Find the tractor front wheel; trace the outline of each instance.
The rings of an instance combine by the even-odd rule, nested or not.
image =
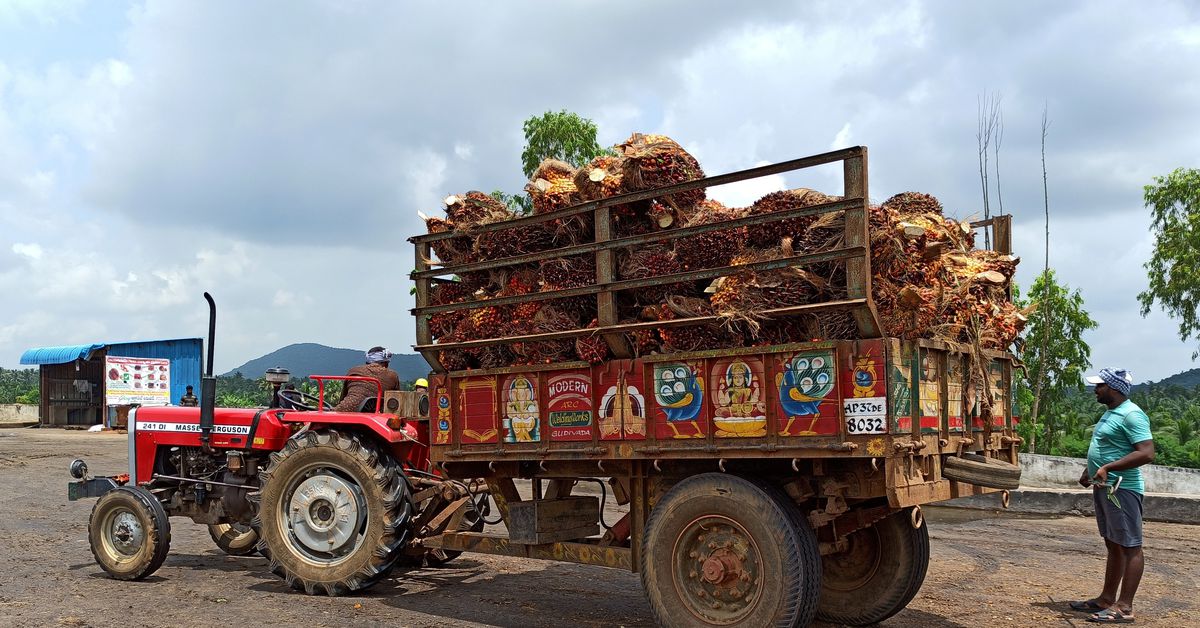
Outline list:
[[[291,587],[311,594],[340,595],[369,588],[389,573],[410,539],[413,507],[410,489],[399,464],[387,453],[355,435],[326,430],[305,433],[288,441],[260,474],[261,490],[250,498],[258,503],[254,527],[260,531],[259,550],[269,557],[271,570],[286,580]]]
[[[121,580],[139,580],[155,572],[162,564],[169,550],[170,540],[170,526],[168,517],[161,504],[153,494],[141,487],[123,486],[106,493],[100,497],[93,508],[89,521],[89,544],[97,563],[112,577]]]

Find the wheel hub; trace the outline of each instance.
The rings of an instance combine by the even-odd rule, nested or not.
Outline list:
[[[761,555],[751,536],[734,520],[721,516],[705,516],[694,521],[682,530],[676,541],[673,577],[681,598],[696,617],[707,623],[728,624],[742,620],[755,606],[763,589]]]
[[[288,520],[296,540],[306,549],[323,554],[338,554],[343,550],[352,548],[365,511],[362,507],[363,500],[360,492],[356,486],[336,476],[326,473],[316,473],[299,484],[294,491],[289,502]]]
[[[122,554],[128,556],[136,555],[143,543],[145,536],[143,527],[134,513],[123,511],[114,516],[109,531],[109,539],[112,547]]]
[[[824,572],[823,585],[834,590],[849,592],[858,590],[873,578],[878,570],[882,556],[880,539],[877,531],[873,528],[867,528],[856,532],[847,537],[848,543],[848,550],[823,557],[823,566]]]

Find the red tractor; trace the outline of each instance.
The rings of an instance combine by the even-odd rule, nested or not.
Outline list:
[[[259,552],[270,560],[270,569],[294,587],[310,594],[338,595],[367,588],[384,577],[397,563],[443,563],[457,556],[457,552],[422,548],[417,538],[450,530],[482,530],[487,492],[458,481],[443,481],[428,465],[428,422],[382,412],[383,393],[381,384],[373,408],[363,412],[333,412],[323,398],[325,380],[374,379],[347,377],[315,377],[320,388],[316,397],[293,390],[278,390],[276,407],[253,409],[215,408],[215,379],[212,375],[215,304],[206,292],[210,310],[208,354],[200,407],[145,407],[132,410],[128,418],[129,472],[123,475],[90,477],[82,460],[72,462],[68,498],[98,497],[89,521],[89,542],[97,563],[115,579],[136,580],[150,575],[162,564],[170,547],[170,516],[184,516],[207,526],[220,549],[235,556]]]

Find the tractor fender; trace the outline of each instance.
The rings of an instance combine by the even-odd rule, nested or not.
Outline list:
[[[397,419],[392,415],[368,413],[346,412],[318,412],[278,411],[274,413],[277,419],[284,423],[310,423],[310,429],[314,430],[329,426],[365,428],[383,441],[393,445],[415,441],[417,437],[417,430],[410,422],[402,422],[399,428],[393,428],[388,423]]]

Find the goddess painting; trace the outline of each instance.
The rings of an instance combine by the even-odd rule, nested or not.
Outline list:
[[[509,381],[507,392],[507,401],[505,405],[505,415],[504,420],[507,431],[505,438],[506,442],[535,442],[540,440],[538,429],[539,413],[535,390],[531,382],[525,376],[517,376]]]

